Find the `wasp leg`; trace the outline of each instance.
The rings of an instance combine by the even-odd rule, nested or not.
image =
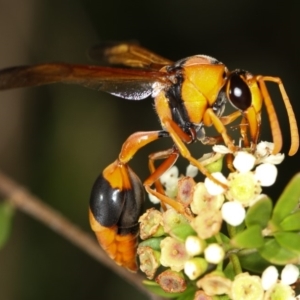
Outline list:
[[[165,208],[166,203],[167,204],[175,209],[176,211],[189,217],[190,215],[182,204],[173,199],[172,199],[165,195],[164,190],[159,180],[159,179],[169,168],[173,166],[179,156],[179,152],[177,148],[173,146],[173,148],[167,150],[154,153],[149,156],[149,167],[152,174],[144,181],[144,185],[147,192],[157,197],[161,202],[162,207]],[[160,159],[165,159],[156,169],[154,165],[154,161]],[[154,184],[155,186],[155,190],[150,187]]]
[[[243,116],[239,126],[240,130],[241,137],[243,142],[243,147],[250,147],[250,145],[247,132],[249,128],[249,124],[247,118],[244,116]],[[221,121],[223,125],[228,125],[230,124],[234,121],[240,116],[242,115],[240,111],[235,111],[229,115],[220,117],[220,121]],[[258,137],[256,135],[255,140],[252,140],[252,142],[256,145]]]
[[[240,140],[241,138],[242,144],[239,146],[245,148],[249,148],[250,146],[250,142],[248,137],[249,123],[246,117],[244,116],[243,116],[239,125],[234,126],[237,127],[239,127],[240,135],[241,135]],[[257,143],[258,136],[256,134],[254,139],[253,137],[252,140],[252,144],[251,145],[254,150]],[[223,123],[224,125],[228,125],[229,123],[225,122],[227,123]],[[260,131],[258,129],[256,133]],[[222,140],[223,142],[223,139]]]
[[[136,255],[138,228],[138,219],[142,212],[142,208],[144,200],[144,188],[139,178],[129,167],[127,163],[140,148],[153,141],[161,137],[167,136],[167,133],[163,131],[156,131],[154,132],[139,132],[132,135],[127,139],[123,145],[118,159],[107,167],[97,179],[93,187],[90,199],[90,208],[89,212],[90,222],[92,229],[95,233],[100,245],[115,262],[133,272],[137,271]]]
[[[207,145],[214,145],[221,142],[224,142],[222,135],[212,136],[206,136],[206,135],[204,131],[203,134],[199,136],[198,134],[197,137],[197,138],[202,144]],[[240,111],[236,111],[226,116],[219,117],[219,119],[223,125],[228,125],[234,121],[239,117],[241,116],[241,112]]]
[[[179,155],[178,151],[177,151],[173,148],[153,153],[149,155],[149,162],[148,164],[151,176],[149,177],[151,177],[153,173],[157,172],[154,163],[155,160],[164,159],[168,159],[171,155],[173,158],[173,162],[171,161],[169,165],[169,168],[175,163]],[[154,183],[155,187],[155,190],[159,193],[163,195],[165,194],[164,189],[160,180],[156,180]],[[165,206],[164,202],[161,202],[161,206],[163,210],[166,210],[166,206]],[[158,178],[166,171],[163,169],[160,171],[163,172],[158,174]]]
[[[249,127],[248,121],[246,117],[243,117],[239,126],[240,126],[240,130],[241,138],[243,142],[243,147],[248,148],[250,147],[250,143],[248,138],[248,134],[247,134]],[[258,142],[255,142],[255,146],[256,144]]]
[[[223,125],[228,125],[234,121],[239,117],[241,116],[241,112],[240,111],[236,111],[228,115],[219,117],[220,120]]]
[[[249,123],[246,117],[244,115],[239,126],[240,130],[240,132],[244,147],[250,147],[250,145],[247,133],[249,127]],[[202,138],[199,139],[203,144],[208,145],[214,145],[220,142],[224,142],[223,136],[221,135],[211,137],[207,136],[204,134]],[[239,111],[237,111],[225,116],[219,117],[219,119],[223,125],[228,125],[235,121],[235,120],[243,114]],[[257,128],[255,132],[256,133],[254,138],[252,139],[252,143],[255,148],[255,144],[256,146],[258,135],[257,137],[257,132],[259,132],[258,125],[256,121],[257,127],[256,125]]]
[[[165,128],[169,133],[175,144],[175,145],[182,156],[187,159],[190,163],[198,168],[201,173],[217,184],[221,186],[225,189],[227,189],[227,185],[219,181],[212,176],[207,170],[198,160],[193,157],[185,145],[184,142],[188,143],[192,142],[192,138],[183,131],[175,122],[168,118],[163,118],[162,122]],[[232,147],[234,147],[234,146],[231,141]],[[228,137],[227,135],[227,139],[231,139]],[[223,134],[222,137],[224,138]]]
[[[249,125],[247,118],[243,116],[239,126],[243,147],[250,147],[247,131],[248,133]],[[222,124],[225,125],[229,125],[239,117],[242,115],[240,111],[236,111],[228,115],[219,118]],[[202,139],[200,139],[201,142],[206,145],[214,145],[220,142],[224,142],[223,137],[222,135],[217,136],[213,137],[209,137],[204,135]],[[226,156],[226,162],[227,166],[230,171],[235,172],[235,170],[233,166],[233,156],[230,152]],[[255,148],[255,146],[257,143],[257,137],[258,139],[257,135],[252,141],[252,145],[251,146]],[[259,131],[258,129],[257,132]]]

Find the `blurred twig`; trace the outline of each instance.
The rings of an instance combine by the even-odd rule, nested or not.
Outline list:
[[[99,246],[95,239],[75,225],[55,210],[46,204],[40,199],[30,193],[23,187],[4,174],[0,172],[0,193],[18,209],[24,212],[42,223],[74,244],[82,250],[117,274],[140,291],[148,295],[150,299],[157,300],[161,298],[150,293],[142,284],[143,277],[139,274],[133,274],[118,266],[110,259],[106,255]]]

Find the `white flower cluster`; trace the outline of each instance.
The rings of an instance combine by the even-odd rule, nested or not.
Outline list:
[[[206,273],[209,264],[217,265],[223,261],[226,254],[222,246],[219,234],[223,220],[231,226],[238,226],[244,221],[246,214],[246,208],[252,205],[262,197],[262,187],[274,185],[277,175],[276,165],[282,162],[284,158],[283,154],[272,154],[274,144],[266,142],[262,142],[257,145],[256,153],[249,153],[246,148],[233,154],[224,146],[213,146],[216,155],[204,157],[214,164],[214,157],[223,159],[224,154],[229,154],[234,156],[232,163],[234,169],[226,178],[220,171],[211,173],[214,178],[226,185],[227,189],[208,178],[203,182],[193,184],[192,188],[187,184],[183,194],[191,194],[191,201],[185,206],[190,212],[192,217],[188,222],[195,232],[182,239],[177,240],[172,229],[169,233],[171,237],[164,238],[160,245],[161,250],[160,263],[174,271],[183,271],[190,280],[198,280],[195,285],[208,296],[227,294],[232,300],[243,299],[295,299],[295,291],[289,286],[299,279],[299,270],[297,266],[289,264],[284,267],[281,273],[281,280],[277,280],[279,273],[274,266],[268,267],[263,273],[261,277],[242,272],[232,280],[225,277],[224,273],[215,271],[200,277]],[[178,169],[174,166],[164,173],[160,180],[165,189],[165,194],[170,198],[179,200],[180,196],[180,179]],[[189,164],[185,175],[192,178],[197,175],[198,169]],[[156,198],[149,194],[150,200],[156,204],[160,201]],[[245,297],[251,288],[251,298]],[[215,238],[215,242],[210,240]]]
[[[281,163],[285,155],[280,153],[273,156],[272,152],[274,147],[274,143],[262,142],[257,145],[256,152],[252,154],[245,151],[239,151],[233,155],[235,155],[233,162],[233,165],[236,171],[229,174],[228,179],[221,172],[212,173],[212,176],[228,186],[228,189],[226,190],[208,178],[205,179],[204,184],[209,194],[214,195],[224,194],[226,199],[230,201],[224,203],[221,210],[223,220],[234,227],[242,223],[246,214],[245,208],[252,205],[261,198],[261,187],[265,187],[273,185],[277,177],[278,172],[275,165]],[[224,146],[217,146],[213,146],[213,150],[218,153],[226,154],[230,153],[230,150]]]
[[[204,182],[205,189],[200,183],[195,188],[194,194],[204,193],[204,188],[210,196],[217,197],[222,202],[220,207],[222,206],[221,211],[223,220],[233,226],[237,226],[243,222],[246,213],[245,208],[252,205],[261,198],[261,187],[270,186],[274,184],[278,173],[275,165],[281,163],[285,155],[280,153],[275,155],[271,154],[275,144],[267,142],[260,142],[257,146],[255,154],[251,154],[246,151],[237,151],[234,155],[233,165],[236,171],[230,173],[227,178],[220,172],[215,172],[211,175],[220,182],[228,186],[227,190],[207,177]],[[177,192],[177,188],[179,177],[178,167],[174,166],[161,176],[160,181],[164,185],[166,195],[171,198],[174,198]],[[213,147],[215,153],[224,155],[232,152],[229,149],[222,145],[217,145]],[[195,166],[189,165],[186,172],[186,176],[193,177],[197,176],[198,170]],[[150,201],[156,204],[160,202],[155,196],[149,195]],[[193,207],[198,205],[192,202],[192,211],[197,214],[199,210],[193,211]],[[229,201],[224,203],[224,200],[223,196]],[[197,202],[196,198],[193,202]]]

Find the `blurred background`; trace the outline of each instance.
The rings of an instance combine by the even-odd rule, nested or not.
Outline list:
[[[48,62],[91,63],[86,54],[89,47],[100,41],[136,39],[144,46],[163,56],[175,60],[195,54],[208,54],[225,63],[229,69],[242,68],[250,71],[254,74],[281,76],[296,113],[300,117],[299,94],[300,65],[299,20],[298,7],[296,1],[288,0],[280,5],[273,1],[245,0],[218,1],[172,0],[159,1],[87,0],[0,0],[0,68],[16,65]],[[133,132],[160,129],[151,99],[137,102],[123,100],[103,93],[74,86],[53,85],[44,87],[0,92],[0,165],[2,170],[84,229],[90,232],[87,215],[88,203],[91,186],[98,175],[107,165],[116,159],[123,141]],[[141,294],[110,271],[47,228],[21,212],[16,211],[10,239],[0,253],[0,289],[1,299],[11,300],[54,299],[147,299]],[[288,181],[300,168],[300,153],[293,157],[288,157],[279,168],[279,175],[275,186],[264,191],[276,199]],[[143,181],[147,176],[147,155],[152,152],[170,147],[172,143],[167,139],[146,147],[137,154],[131,165]],[[279,117],[284,138],[283,152],[287,153],[290,145],[288,119],[277,86],[271,84],[270,91]],[[211,150],[197,142],[192,151],[198,157]],[[271,140],[268,120],[264,116],[262,140]],[[186,161],[179,160],[180,171],[185,173]]]

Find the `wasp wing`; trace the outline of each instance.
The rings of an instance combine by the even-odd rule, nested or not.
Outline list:
[[[156,81],[166,86],[172,83],[168,79],[167,73],[157,71],[124,69],[94,66],[79,65],[75,65],[60,63],[50,63],[31,66],[22,66],[9,68],[0,70],[0,90],[12,89],[13,88],[36,86],[54,83],[60,83],[75,84],[94,89],[107,92],[126,99],[133,100],[140,100],[145,98],[151,94],[153,90],[153,85]]]
[[[108,64],[121,65],[129,67],[150,69],[157,70],[161,69],[164,66],[169,65],[173,63],[171,60],[164,58],[152,52],[147,49],[140,46],[135,42],[103,42],[97,45],[96,45],[90,49],[89,54],[90,58],[97,61]]]

